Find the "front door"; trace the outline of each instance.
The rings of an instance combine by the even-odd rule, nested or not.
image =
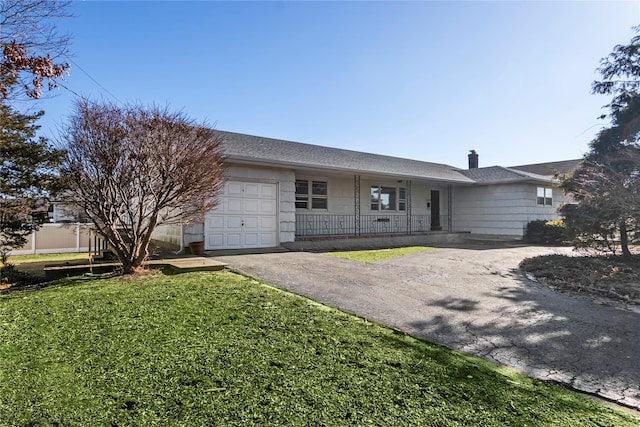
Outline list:
[[[431,231],[438,231],[442,230],[440,222],[440,192],[437,190],[431,190]]]

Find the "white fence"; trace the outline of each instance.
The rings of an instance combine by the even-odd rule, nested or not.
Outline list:
[[[52,224],[43,224],[40,229],[29,236],[26,245],[19,249],[11,251],[9,255],[22,255],[33,254],[56,253],[81,252],[89,252],[89,247],[92,243],[91,225],[82,223],[54,223]]]

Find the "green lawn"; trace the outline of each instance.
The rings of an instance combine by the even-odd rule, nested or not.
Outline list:
[[[0,426],[51,425],[78,426],[176,425],[193,426],[261,425],[504,426],[638,426],[639,420],[573,393],[513,373],[480,360],[457,353],[228,272],[197,273],[132,280],[106,279],[100,280],[66,279],[57,285],[37,291],[14,292],[0,296]]]
[[[71,253],[49,254],[10,256],[8,259],[8,263],[16,266],[16,269],[22,273],[26,274],[37,281],[41,281],[45,280],[45,275],[44,270],[45,266],[52,264],[59,264],[63,263],[76,264],[88,263],[88,253],[84,252],[82,253]]]
[[[84,252],[80,253],[70,253],[48,254],[28,255],[24,255],[10,256],[8,259],[9,263],[17,265],[25,264],[29,263],[42,262],[59,262],[83,260],[88,260],[88,253]]]
[[[369,250],[346,251],[342,252],[328,252],[324,254],[326,255],[362,262],[373,262],[396,257],[411,253],[435,250],[433,247],[417,246],[410,247],[405,247],[385,249]]]

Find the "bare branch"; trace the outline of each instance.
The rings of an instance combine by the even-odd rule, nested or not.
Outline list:
[[[70,36],[57,34],[54,20],[69,17],[67,10],[70,1],[44,0],[2,0],[0,4],[0,44],[2,55],[0,59],[0,96],[5,99],[18,97],[23,93],[32,98],[39,98],[45,85],[49,90],[57,86],[56,80],[62,78],[71,66],[61,58],[67,56]]]
[[[68,189],[65,201],[81,208],[108,239],[125,268],[136,268],[145,259],[151,234],[157,225],[168,223],[202,221],[206,212],[214,208],[223,182],[222,157],[220,153],[221,135],[203,126],[197,125],[182,114],[155,107],[145,108],[137,106],[121,107],[80,100],[76,106],[76,112],[63,135],[63,143],[67,154],[61,171]]]

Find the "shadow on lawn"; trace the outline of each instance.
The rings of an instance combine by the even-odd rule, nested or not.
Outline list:
[[[638,409],[640,405],[640,313],[596,304],[590,301],[555,292],[523,277],[516,269],[510,271],[518,286],[506,285],[485,293],[489,300],[508,300],[508,304],[497,304],[489,310],[476,308],[482,301],[450,298],[433,301],[427,301],[427,305],[436,305],[450,311],[451,315],[436,315],[429,319],[413,322],[408,326],[419,335],[442,344],[502,365],[508,366],[533,377],[547,381],[554,382]]]
[[[87,274],[60,279],[52,281],[46,281],[42,278],[38,277],[28,276],[22,281],[0,288],[0,295],[11,294],[21,292],[35,291],[51,287],[63,287],[85,283],[92,281],[102,280],[112,278],[114,274],[93,274],[87,273]]]
[[[437,410],[447,417],[449,405],[462,408],[470,406],[475,407],[480,419],[458,419],[470,425],[477,423],[488,413],[492,413],[488,418],[494,421],[499,420],[506,425],[516,425],[533,420],[539,425],[550,425],[558,423],[560,417],[569,422],[595,421],[604,416],[602,408],[596,405],[583,405],[576,396],[557,389],[546,387],[532,379],[519,377],[511,370],[483,363],[474,358],[462,353],[451,352],[444,347],[428,342],[426,346],[409,343],[406,338],[397,334],[393,336],[385,336],[380,339],[411,354],[411,359],[397,366],[407,370],[413,375],[413,370],[424,370],[426,360],[439,366],[433,368],[438,376],[447,380],[441,382],[428,380],[429,395],[446,400],[446,404]],[[424,385],[414,379],[419,390]],[[432,402],[433,407],[439,403]],[[609,424],[605,420],[603,425]],[[633,411],[628,411],[637,416]]]

